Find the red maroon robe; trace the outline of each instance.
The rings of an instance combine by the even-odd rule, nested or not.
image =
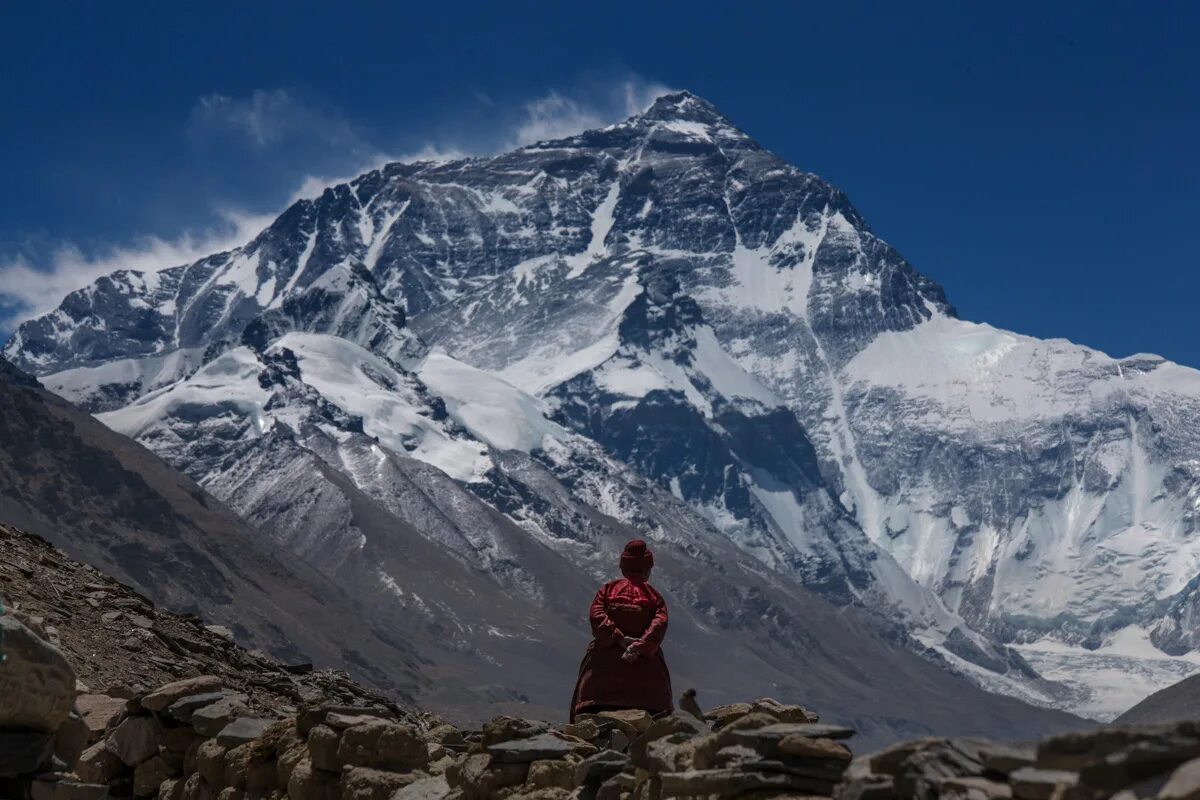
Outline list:
[[[661,595],[645,581],[627,576],[603,585],[592,602],[589,615],[593,636],[582,662],[569,716],[573,722],[577,713],[616,709],[641,709],[654,713],[673,711],[673,699],[669,672],[661,648],[668,622],[666,605]],[[637,638],[640,655],[630,664],[620,658],[626,649],[620,644],[623,636]]]

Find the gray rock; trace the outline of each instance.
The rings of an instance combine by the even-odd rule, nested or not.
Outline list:
[[[1200,759],[1194,759],[1179,766],[1173,773],[1158,795],[1158,800],[1200,800]]]
[[[183,722],[190,722],[195,711],[224,699],[226,695],[222,692],[209,692],[199,694],[189,695],[174,701],[167,709],[167,713],[174,718]]]
[[[75,765],[74,770],[81,780],[90,783],[106,784],[125,769],[125,765],[118,756],[108,750],[104,742],[97,742],[82,753]]]
[[[127,717],[109,733],[105,740],[106,748],[128,766],[134,767],[158,753],[158,749],[164,737],[164,731],[157,719],[151,716]]]
[[[1031,746],[1012,746],[990,743],[980,751],[985,769],[991,772],[1006,775],[1023,767],[1033,766],[1036,761],[1036,749]]]
[[[277,719],[241,717],[228,723],[220,732],[216,738],[219,743],[227,747],[233,747],[260,738],[269,727],[277,722]]]
[[[605,750],[588,757],[580,762],[575,771],[575,782],[579,785],[597,785],[623,771],[631,763],[628,755],[612,750]]]
[[[1026,767],[1014,771],[1009,777],[1009,782],[1012,788],[1013,796],[1022,800],[1049,800],[1057,788],[1073,786],[1079,782],[1079,774],[1063,770],[1051,770]]]
[[[202,736],[213,737],[220,733],[222,729],[234,719],[247,711],[246,700],[249,698],[242,694],[232,694],[227,696],[222,700],[194,711],[191,717],[191,723],[194,730]]]
[[[194,695],[215,692],[221,689],[221,679],[215,676],[207,675],[173,682],[164,685],[142,698],[141,703],[144,708],[153,711],[162,711],[166,709],[179,699]]]
[[[788,736],[801,736],[814,739],[826,739],[843,740],[851,738],[855,735],[855,731],[849,727],[817,723],[779,723],[749,730],[734,732],[734,736],[740,739],[765,739],[780,740]]]
[[[496,763],[528,763],[539,760],[563,758],[573,752],[577,747],[573,744],[549,733],[544,733],[529,738],[517,739],[490,745],[486,748]]]
[[[391,800],[444,800],[451,794],[451,789],[444,776],[437,776],[416,781],[402,788],[392,796]]]
[[[12,616],[0,615],[0,639],[4,644],[5,659],[0,664],[0,728],[25,729],[47,732],[55,731],[66,719],[71,709],[75,694],[76,676],[62,653]]]

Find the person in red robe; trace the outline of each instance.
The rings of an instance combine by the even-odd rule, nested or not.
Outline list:
[[[648,582],[654,562],[653,555],[643,540],[631,540],[625,547],[620,558],[622,578],[605,584],[598,591],[591,605],[589,617],[593,636],[581,664],[570,710],[570,718],[573,722],[577,714],[622,709],[641,709],[656,715],[674,711],[670,675],[661,647],[667,629],[668,615],[664,598]]]

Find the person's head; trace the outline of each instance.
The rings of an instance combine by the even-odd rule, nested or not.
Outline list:
[[[626,578],[639,580],[648,580],[654,564],[653,554],[642,539],[633,539],[626,544],[620,558],[620,568]]]

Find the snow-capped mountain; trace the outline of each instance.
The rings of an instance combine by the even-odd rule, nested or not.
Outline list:
[[[941,289],[875,236],[841,191],[768,153],[701,98],[677,92],[623,123],[491,158],[389,165],[296,203],[245,247],[153,274],[117,272],[68,297],[56,311],[22,325],[5,349],[6,357],[166,457],[263,529],[318,564],[342,564],[356,546],[353,521],[321,493],[357,494],[528,598],[546,597],[545,576],[516,555],[532,540],[598,575],[610,519],[693,556],[731,544],[780,581],[898,622],[907,645],[993,689],[1102,717],[1200,667],[1195,624],[1200,555],[1194,536],[1200,501],[1200,373],[1145,355],[1119,361],[1068,342],[1035,340],[960,320]]]

